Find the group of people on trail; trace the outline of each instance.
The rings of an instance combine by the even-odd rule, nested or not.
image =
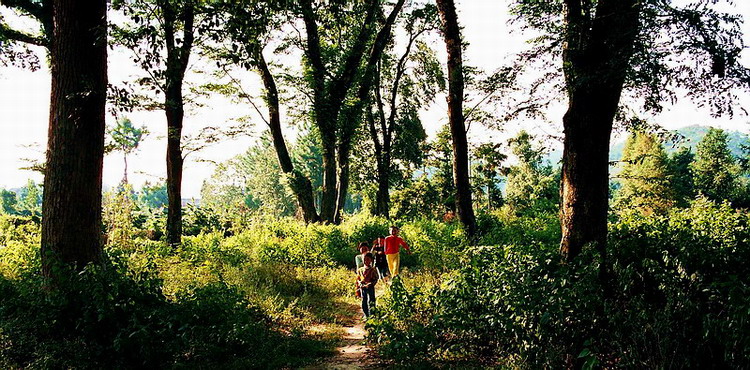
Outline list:
[[[365,242],[359,243],[358,248],[360,253],[355,257],[355,262],[357,275],[356,290],[356,294],[362,301],[362,308],[365,318],[369,317],[371,310],[375,305],[376,300],[375,295],[375,286],[379,280],[387,281],[394,278],[399,274],[400,266],[400,250],[402,246],[411,255],[409,247],[399,235],[399,228],[395,226],[391,226],[387,237],[380,237],[373,241],[372,248]]]

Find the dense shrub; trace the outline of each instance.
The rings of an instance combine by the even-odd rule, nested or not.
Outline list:
[[[51,289],[45,287],[40,279],[17,281],[0,280],[0,367],[60,368],[157,368],[181,366],[200,367],[273,367],[297,365],[308,355],[300,350],[323,350],[305,343],[301,338],[290,339],[270,329],[270,320],[233,288],[221,283],[211,284],[170,300],[161,294],[161,285],[158,279],[134,279],[120,268],[112,265],[103,268],[90,268],[83,273],[59,273],[67,278]]]
[[[689,209],[672,211],[669,215],[644,217],[629,213],[611,226],[608,279],[601,280],[598,255],[588,249],[571,264],[560,263],[556,243],[479,247],[468,250],[461,269],[442,277],[442,283],[431,286],[409,287],[394,281],[390,297],[383,298],[375,319],[370,321],[371,336],[383,355],[401,361],[412,361],[414,355],[427,362],[471,360],[533,368],[589,367],[664,368],[742,368],[750,366],[750,332],[747,321],[750,304],[748,293],[750,262],[748,214],[698,199]]]
[[[31,274],[40,263],[39,257],[40,231],[40,225],[37,219],[32,217],[18,216],[0,216],[0,276],[4,276],[8,278],[17,279],[23,276]]]
[[[499,209],[488,213],[479,213],[477,219],[478,228],[480,235],[479,245],[508,245],[512,244],[525,245],[537,243],[551,245],[559,242],[561,235],[561,231],[557,212],[548,210],[525,214],[518,214],[512,207],[504,206]]]

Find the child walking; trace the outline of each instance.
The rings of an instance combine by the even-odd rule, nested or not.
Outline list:
[[[369,317],[372,309],[374,308],[376,303],[375,292],[375,286],[378,280],[378,273],[375,267],[373,266],[374,258],[371,253],[366,253],[363,258],[364,262],[364,266],[358,269],[357,273],[358,279],[358,286],[360,291],[362,302],[362,309],[365,318]]]
[[[395,226],[390,226],[390,235],[386,237],[384,242],[385,246],[385,253],[387,260],[389,271],[390,269],[391,278],[395,278],[398,274],[400,269],[400,249],[401,247],[405,248],[408,253],[412,254],[408,246],[403,239],[398,236],[400,229]]]
[[[356,270],[358,270],[362,267],[364,266],[364,258],[363,260],[364,255],[368,253],[369,251],[369,247],[367,242],[363,242],[359,243],[358,248],[359,253],[355,257],[355,266]]]
[[[385,237],[378,237],[373,243],[372,253],[374,254],[375,260],[375,266],[378,271],[380,275],[380,279],[386,282],[386,279],[390,274],[386,257],[385,252],[385,245],[384,241]]]

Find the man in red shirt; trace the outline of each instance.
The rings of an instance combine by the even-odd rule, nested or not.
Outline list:
[[[398,236],[399,232],[399,228],[395,226],[390,226],[390,235],[385,238],[385,253],[392,278],[398,275],[400,266],[400,247],[404,247],[409,254],[412,254],[408,246],[403,239]]]

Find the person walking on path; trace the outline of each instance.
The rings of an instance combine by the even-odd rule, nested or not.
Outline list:
[[[375,286],[378,280],[378,273],[375,267],[373,266],[374,262],[374,257],[370,252],[363,255],[364,266],[358,269],[357,273],[358,277],[358,288],[359,286],[362,302],[362,308],[365,318],[369,317],[371,311],[375,306],[376,302],[375,293]]]
[[[403,239],[398,236],[399,232],[399,228],[395,226],[390,226],[390,235],[385,238],[385,254],[392,279],[398,275],[400,267],[400,248],[404,247],[409,254],[411,254],[409,247],[404,241]]]
[[[369,247],[367,243],[368,242],[360,242],[358,246],[359,253],[355,257],[355,266],[356,270],[354,271],[357,271],[362,267],[364,266],[364,255],[368,253],[369,251]]]
[[[374,254],[375,258],[375,266],[380,274],[380,278],[386,281],[386,279],[390,274],[386,257],[385,252],[385,246],[384,241],[385,237],[378,237],[373,243],[372,253]]]

